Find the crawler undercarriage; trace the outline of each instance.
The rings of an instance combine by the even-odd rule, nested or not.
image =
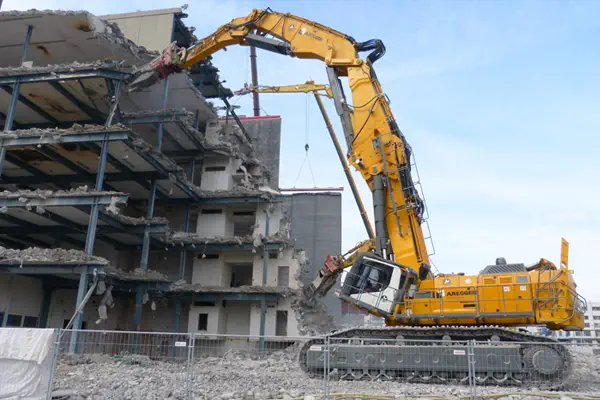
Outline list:
[[[567,348],[553,339],[498,327],[395,327],[378,329],[351,329],[333,333],[329,340],[330,353],[328,359],[330,376],[343,380],[370,380],[377,379],[427,383],[444,382],[467,383],[472,375],[476,384],[509,385],[535,385],[539,388],[550,389],[560,389],[570,374],[571,360]],[[316,338],[305,343],[301,350],[299,361],[304,371],[315,377],[322,377],[325,369],[325,339]]]

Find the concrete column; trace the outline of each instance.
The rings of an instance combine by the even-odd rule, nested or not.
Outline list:
[[[261,301],[260,317],[259,346],[259,352],[263,353],[264,349],[264,337],[265,333],[266,311],[266,301],[264,297]],[[263,252],[263,265],[262,286],[265,287],[267,286],[268,260],[268,254],[267,243],[265,240]],[[269,233],[269,224],[268,203],[265,208],[265,237],[268,237]]]
[[[76,314],[72,328],[75,330],[71,336],[70,348],[70,352],[77,352],[78,331],[82,326],[84,312],[82,303],[88,289],[88,267],[84,266],[81,271],[78,288],[76,304],[76,310],[80,308],[82,309]],[[95,242],[99,208],[99,204],[93,204],[91,207],[85,246],[85,253],[92,256]],[[102,143],[98,171],[96,177],[96,182],[95,191],[102,191],[108,154],[108,143],[106,135]],[[115,86],[112,103],[105,125],[106,128],[111,125],[117,109],[123,82],[119,79]]]
[[[46,328],[47,326],[50,307],[51,302],[52,290],[49,286],[43,286],[43,297],[40,312],[39,324],[38,327],[41,328]]]
[[[14,122],[17,104],[20,93],[20,82],[17,80],[13,87],[12,95],[10,101],[9,106],[4,124],[4,132],[12,130],[12,126]],[[28,29],[26,35],[21,55],[20,64],[21,66],[25,62],[26,58],[32,35],[33,27],[32,25],[28,25]],[[0,177],[2,174],[3,165],[6,154],[6,147],[0,145]],[[0,6],[1,8],[1,1]]]

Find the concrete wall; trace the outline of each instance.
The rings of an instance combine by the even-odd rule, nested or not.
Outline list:
[[[27,277],[16,275],[10,275],[0,274],[0,313],[4,313],[4,317],[0,321],[0,326],[6,326],[8,315],[11,314],[23,316],[21,324],[25,316],[34,317],[39,319],[43,296],[42,284],[39,280]]]
[[[203,190],[211,191],[224,190],[231,190],[235,184],[233,176],[241,164],[241,161],[233,158],[225,157],[209,157],[203,160],[202,174],[200,188]]]
[[[132,13],[102,16],[101,18],[117,24],[124,35],[138,45],[146,47],[148,50],[161,51],[171,43],[174,19],[174,14],[180,11],[179,9],[168,9],[166,10],[156,10],[145,12]]]
[[[60,289],[52,292],[47,328],[63,328],[65,320],[70,320],[74,312],[76,304],[76,290]],[[100,297],[92,296],[84,309],[83,321],[86,321],[86,329],[116,329],[118,325],[118,318],[121,312],[122,303],[115,298],[115,308],[108,311],[108,319],[101,324],[96,325],[95,323],[98,318],[97,308]]]
[[[192,284],[199,284],[203,286],[224,286],[222,270],[224,266],[224,258],[221,253],[218,259],[206,258],[203,259],[196,257],[193,262],[193,267]]]
[[[277,311],[287,311],[288,318],[287,327],[287,336],[300,336],[294,312],[291,308],[291,299],[281,299],[277,302],[267,302],[267,310],[265,320],[265,336],[275,336],[276,332],[276,319]],[[260,302],[256,302],[252,303],[251,310],[250,333],[252,335],[260,335]]]
[[[226,316],[226,327],[224,333],[234,335],[246,335],[250,334],[251,310],[251,303],[246,301],[228,301],[222,311]]]
[[[273,235],[282,229],[281,220],[284,215],[284,210],[280,204],[274,203],[269,204],[267,203],[262,203],[257,206],[256,219],[256,225],[254,231],[254,235],[260,234],[265,235],[266,229],[266,213],[265,211],[268,206],[269,209],[269,235]]]
[[[296,247],[304,249],[309,260],[309,264],[304,267],[300,276],[303,283],[310,283],[316,276],[317,271],[322,267],[327,255],[334,255],[341,254],[341,222],[342,206],[340,193],[297,193],[285,197],[284,206],[290,222],[290,236],[296,240]],[[337,322],[341,322],[341,301],[331,293],[323,299],[330,313]]]
[[[290,248],[278,253],[277,258],[269,258],[267,264],[267,286],[275,287],[278,286],[278,280],[277,282],[279,266],[285,266],[289,267],[289,287],[293,289],[298,288],[298,282],[294,279],[299,267],[298,262],[294,256],[294,250]],[[252,281],[254,286],[261,286],[263,278],[264,260],[261,253],[254,256],[253,265],[253,272]]]
[[[281,117],[277,116],[268,116],[255,118],[250,117],[242,118],[242,122],[249,135],[252,139],[252,143],[256,153],[256,157],[265,164],[266,168],[270,171],[271,175],[269,183],[272,188],[279,188],[280,151],[281,131]]]
[[[260,333],[260,302],[256,301],[226,301],[223,308],[223,301],[221,300],[215,302],[215,306],[192,306],[189,313],[188,332],[211,334],[246,335],[258,336]],[[267,302],[267,309],[265,323],[265,336],[275,336],[276,332],[276,319],[277,311],[287,311],[287,336],[300,336],[295,315],[291,307],[291,299],[282,298],[278,301],[273,301]],[[197,331],[199,313],[204,313],[208,314],[208,325],[206,331]]]

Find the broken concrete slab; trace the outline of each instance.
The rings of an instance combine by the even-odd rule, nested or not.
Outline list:
[[[172,292],[185,292],[208,293],[273,293],[282,295],[284,297],[290,295],[294,295],[296,291],[288,287],[258,286],[246,286],[232,287],[212,286],[208,286],[200,284],[190,284],[183,280],[179,280],[174,282],[168,287],[167,291]]]
[[[26,77],[29,75],[50,74],[59,78],[61,73],[74,73],[79,71],[102,70],[102,69],[116,71],[125,70],[122,63],[98,61],[87,63],[82,63],[74,61],[76,62],[61,64],[52,64],[41,66],[28,66],[28,65],[13,67],[4,67],[0,68],[0,76],[22,76]]]
[[[121,123],[128,124],[153,123],[160,119],[164,122],[184,122],[193,123],[194,114],[184,109],[166,109],[154,111],[148,110],[143,110],[135,112],[125,112],[121,113],[120,118]]]
[[[130,65],[142,64],[154,58],[156,54],[136,45],[131,41],[125,38],[116,24],[106,22],[90,13],[83,11],[70,11],[31,10],[27,11],[6,11],[0,12],[0,67],[19,65],[21,48],[18,44],[23,42],[29,25],[33,26],[31,41],[32,45],[28,53],[27,61],[32,61],[34,66],[54,64],[58,62],[77,61],[81,63],[92,62],[99,60],[125,61]]]
[[[0,133],[0,140],[4,147],[15,147],[36,146],[39,148],[45,145],[56,145],[68,143],[81,143],[120,140],[126,140],[131,132],[129,129],[122,125],[115,125],[108,128],[96,125],[84,125],[74,124],[70,129],[36,129],[16,130]]]
[[[56,191],[39,189],[33,190],[26,190],[26,189],[15,191],[0,191],[0,198],[13,198],[36,199],[46,199],[54,197],[63,197],[86,196],[112,196],[119,198],[125,195],[125,193],[113,191],[100,191],[90,190],[88,186],[82,186],[68,190],[58,190]]]
[[[104,269],[108,277],[109,276],[123,281],[133,281],[156,282],[171,282],[171,280],[165,275],[155,270],[149,269],[144,272],[141,268],[137,268],[131,271],[125,271],[121,269],[110,266]]]
[[[242,246],[246,244],[250,244],[257,248],[266,243],[273,243],[280,244],[285,247],[293,246],[294,241],[280,232],[266,237],[260,234],[259,235],[235,236],[221,236],[203,237],[193,233],[177,232],[172,232],[166,239],[167,243],[174,245],[193,245],[216,244],[230,244]]]
[[[54,249],[44,249],[35,247],[22,250],[9,249],[0,246],[0,264],[50,264],[82,264],[80,263],[103,265],[107,265],[110,263],[105,258],[87,255],[85,252],[77,250],[69,250],[60,248]]]

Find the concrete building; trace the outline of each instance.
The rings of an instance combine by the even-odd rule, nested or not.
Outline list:
[[[92,282],[104,282],[109,290],[95,290],[74,326],[89,329],[190,332],[288,336],[302,333],[294,314],[294,291],[321,267],[324,255],[341,251],[341,198],[339,194],[299,195],[282,196],[278,191],[281,117],[240,118],[240,124],[218,118],[209,99],[226,101],[231,92],[220,84],[217,68],[207,61],[137,94],[122,90],[135,65],[145,64],[155,56],[147,50],[158,50],[175,40],[186,46],[194,41],[193,30],[183,23],[185,15],[179,8],[99,17],[83,12],[0,12],[0,52],[0,121],[2,150],[0,164],[0,326],[65,327]],[[340,303],[330,298],[330,308],[335,311]]]

